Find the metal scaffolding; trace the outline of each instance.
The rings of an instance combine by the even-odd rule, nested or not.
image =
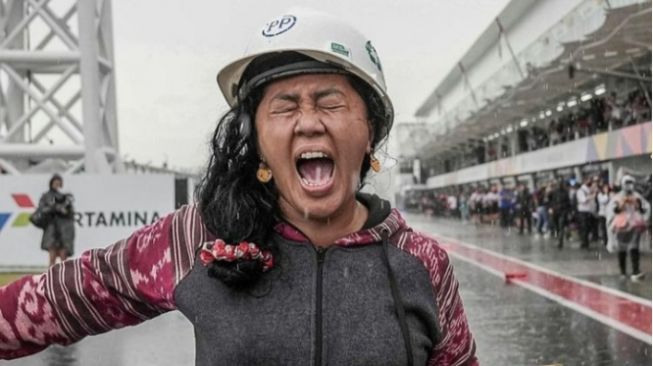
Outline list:
[[[109,174],[122,171],[118,142],[111,0],[0,0],[0,173],[17,174],[48,170],[43,166],[53,166],[53,161],[68,174],[82,172]]]

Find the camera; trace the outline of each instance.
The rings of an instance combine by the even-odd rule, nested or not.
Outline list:
[[[66,199],[66,196],[62,194],[57,194],[55,197],[55,203],[60,204],[61,204],[65,203]]]

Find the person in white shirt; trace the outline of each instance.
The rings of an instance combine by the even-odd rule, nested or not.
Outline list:
[[[600,187],[600,191],[597,196],[598,208],[598,214],[599,222],[598,224],[601,237],[604,247],[607,246],[608,240],[607,228],[606,217],[606,208],[609,202],[611,196],[611,192],[609,184],[604,184]]]
[[[472,221],[476,224],[482,223],[483,207],[483,199],[484,195],[483,191],[483,187],[477,187],[475,191],[472,194],[469,199],[469,205],[472,217]]]
[[[591,222],[598,211],[596,203],[596,188],[591,185],[591,179],[586,179],[580,188],[576,192],[576,196],[577,208],[581,241],[581,248],[585,249],[589,249],[589,235],[591,228]]]
[[[483,199],[483,203],[484,209],[486,216],[486,221],[490,222],[491,225],[495,225],[498,221],[499,211],[498,203],[500,198],[497,192],[498,188],[496,186],[492,186],[492,188],[484,195]]]
[[[447,203],[449,214],[452,217],[456,217],[457,215],[458,206],[457,202],[457,198],[453,193],[447,196]]]

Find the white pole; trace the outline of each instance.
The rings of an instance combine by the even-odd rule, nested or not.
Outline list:
[[[111,173],[98,171],[105,165],[95,160],[100,156],[94,152],[102,146],[102,130],[100,114],[100,70],[98,58],[99,54],[97,29],[96,25],[97,19],[97,0],[77,0],[79,31],[80,67],[82,98],[82,110],[85,144],[85,172],[90,173]]]

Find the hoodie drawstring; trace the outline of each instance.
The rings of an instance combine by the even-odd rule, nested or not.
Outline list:
[[[382,230],[382,246],[384,254],[384,261],[388,272],[388,276],[392,295],[395,309],[398,319],[403,338],[407,356],[407,363],[409,366],[413,366],[413,358],[411,340],[404,307],[394,273],[389,261],[388,238],[388,234],[386,230]]]

